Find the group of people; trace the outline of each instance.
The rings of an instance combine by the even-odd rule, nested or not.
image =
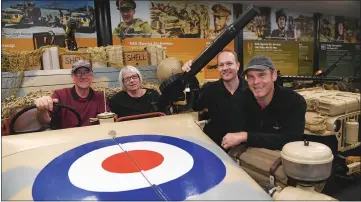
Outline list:
[[[66,88],[55,90],[52,96],[44,96],[35,100],[35,104],[37,107],[37,112],[36,117],[41,124],[51,123],[55,128],[60,129],[75,127],[78,123],[76,115],[64,108],[59,109],[56,113],[51,113],[54,108],[54,103],[59,103],[69,106],[79,113],[81,120],[80,126],[87,126],[91,125],[90,118],[95,118],[98,114],[111,111],[116,114],[117,117],[121,117],[147,113],[151,111],[153,107],[153,103],[158,99],[159,93],[154,89],[142,87],[142,76],[137,68],[130,66],[123,67],[119,74],[119,79],[121,91],[114,95],[105,103],[104,93],[100,92],[94,91],[91,86],[94,77],[93,70],[90,63],[84,60],[79,60],[72,64],[71,74],[74,85],[72,88]]]
[[[220,77],[218,81],[205,83],[200,89],[199,85],[193,89],[195,93],[192,110],[199,111],[207,110],[209,120],[203,130],[214,142],[226,151],[235,146],[244,143],[253,147],[260,147],[275,150],[281,150],[286,143],[302,139],[305,124],[306,102],[304,98],[294,91],[281,87],[276,83],[277,71],[272,61],[267,56],[255,56],[251,58],[243,72],[239,74],[240,63],[235,52],[223,49],[217,56],[217,67]],[[49,114],[53,109],[53,103],[60,102],[75,109],[81,115],[81,126],[91,125],[89,119],[105,111],[111,111],[119,117],[147,113],[152,111],[153,105],[161,95],[155,90],[142,87],[142,76],[137,68],[130,66],[122,67],[119,76],[119,81],[122,90],[110,98],[105,110],[104,97],[103,92],[96,92],[90,87],[93,79],[93,72],[90,64],[85,61],[77,61],[73,66],[71,73],[74,83],[74,87],[56,90],[51,97],[41,97],[34,101],[37,107],[37,117],[40,123],[48,123],[52,121]],[[61,109],[53,119],[58,128],[76,127],[76,116],[65,109]],[[183,65],[182,70],[186,72],[191,71],[192,61],[189,61]],[[242,81],[248,82],[248,87],[243,87]]]
[[[198,111],[207,109],[210,120],[204,127],[204,132],[218,145],[226,151],[239,144],[246,143],[248,146],[265,148],[273,150],[281,150],[283,146],[289,142],[302,140],[304,131],[305,121],[305,115],[307,106],[304,98],[295,91],[281,87],[276,83],[277,77],[277,71],[271,59],[265,56],[255,56],[249,60],[244,71],[240,74],[238,74],[240,66],[236,53],[228,50],[224,50],[217,55],[217,68],[221,78],[217,81],[207,83],[200,89],[193,108]],[[185,71],[190,71],[192,61],[190,61],[181,68]],[[243,78],[248,83],[248,87],[242,87]]]

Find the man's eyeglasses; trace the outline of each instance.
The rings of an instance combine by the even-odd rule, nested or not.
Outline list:
[[[128,77],[123,78],[124,83],[125,82],[129,82],[131,79],[135,80],[139,78],[140,77],[136,74]]]
[[[74,74],[76,77],[80,77],[84,75],[85,76],[89,76],[91,72],[89,71],[78,71],[74,72]]]

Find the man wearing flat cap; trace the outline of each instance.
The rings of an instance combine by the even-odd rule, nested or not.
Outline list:
[[[282,8],[281,10],[279,10],[275,13],[276,17],[276,21],[277,23],[278,29],[274,29],[271,34],[271,38],[274,39],[286,40],[289,39],[294,39],[294,32],[291,30],[286,30],[287,17],[286,14]]]
[[[123,21],[114,29],[113,34],[118,35],[121,39],[125,38],[134,37],[151,37],[153,31],[148,23],[148,22],[142,20],[138,18],[134,18],[135,11],[136,7],[136,4],[134,0],[116,0],[116,5],[118,9],[119,10],[120,10],[121,17]]]
[[[258,147],[273,150],[281,150],[283,146],[289,142],[302,140],[305,124],[306,102],[304,98],[296,92],[292,90],[284,88],[275,83],[277,76],[277,72],[271,59],[265,56],[254,56],[249,61],[241,76],[248,82],[248,87],[244,91],[244,103],[242,112],[243,118],[241,118],[241,132],[229,133],[222,139],[222,148],[229,149],[244,142],[251,147]]]
[[[229,21],[229,16],[231,15],[231,11],[224,6],[220,4],[216,4],[212,6],[214,23],[214,31],[210,31],[210,38],[214,38],[218,35],[224,30],[227,25],[228,19]]]
[[[52,96],[44,96],[35,100],[35,104],[37,108],[37,120],[42,124],[46,124],[51,122],[56,129],[60,129],[76,127],[78,122],[77,117],[66,109],[60,109],[56,114],[53,121],[48,111],[54,112],[54,108],[53,103],[60,103],[69,106],[78,112],[81,118],[80,126],[86,126],[90,125],[90,118],[95,118],[99,114],[105,112],[104,96],[102,92],[96,92],[90,87],[93,80],[93,72],[91,64],[85,60],[79,60],[72,64],[71,76],[74,83],[74,86],[70,88],[66,88],[55,90]],[[108,106],[106,111],[109,111]]]

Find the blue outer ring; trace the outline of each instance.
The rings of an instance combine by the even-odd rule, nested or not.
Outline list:
[[[96,192],[84,190],[73,185],[68,178],[68,171],[75,160],[90,152],[104,147],[111,146],[115,144],[114,140],[106,139],[85,144],[68,151],[57,157],[42,169],[36,178],[33,185],[32,194],[34,200],[81,200],[87,197],[94,197],[98,200],[163,200],[152,187],[148,187],[139,189],[117,192]],[[154,135],[135,135],[115,138],[117,142],[122,143],[145,141],[150,141],[166,143],[176,146],[188,152],[194,159],[194,164],[191,170],[178,178],[162,184],[158,185],[161,190],[166,197],[171,200],[184,200],[189,196],[201,194],[220,183],[224,178],[226,174],[226,167],[218,157],[208,150],[194,143],[174,137]],[[177,160],[176,155],[173,160]]]

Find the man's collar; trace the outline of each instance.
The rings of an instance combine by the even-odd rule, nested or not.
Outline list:
[[[77,93],[75,89],[75,86],[73,86],[71,90],[72,95],[75,100],[89,100],[93,97],[94,93],[93,89],[91,88],[90,88],[88,96],[85,98],[81,98]]]
[[[241,79],[240,75],[237,74],[238,80],[239,78],[239,83],[237,89],[237,91],[239,87],[240,88],[242,86],[241,81],[242,83],[242,79]],[[219,81],[226,90],[226,87],[224,83],[224,81],[221,77],[220,79],[219,77],[218,81],[218,83]]]

